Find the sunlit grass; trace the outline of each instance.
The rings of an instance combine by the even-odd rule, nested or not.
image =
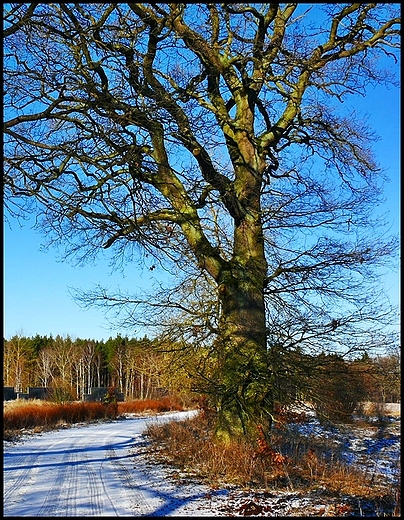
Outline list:
[[[373,503],[389,504],[390,509],[395,502],[399,506],[397,499],[398,486],[394,486],[353,464],[349,464],[340,459],[337,452],[330,456],[333,449],[333,441],[324,439],[319,440],[309,436],[302,438],[285,430],[276,431],[271,440],[271,446],[264,446],[257,443],[222,443],[213,438],[211,425],[200,414],[189,420],[172,422],[161,425],[153,424],[148,426],[146,433],[151,442],[150,449],[154,457],[178,470],[179,478],[197,478],[214,488],[226,484],[234,484],[246,489],[284,490],[307,493],[317,489],[325,491],[335,496],[349,496],[357,501],[370,499]],[[397,475],[401,474],[398,467]],[[261,439],[258,433],[257,440]]]
[[[141,399],[125,402],[118,402],[118,412],[121,414],[128,413],[157,412],[182,411],[184,408],[175,398],[171,397],[164,397],[160,399]]]
[[[172,411],[180,411],[184,408],[173,398],[166,397],[154,400],[150,399],[106,404],[99,402],[83,402],[57,403],[40,400],[16,400],[5,402],[3,409],[3,439],[12,439],[27,430],[32,430],[36,432],[77,423],[93,421],[103,419],[115,419],[120,415],[127,413],[135,413],[139,414],[150,413],[158,413]]]
[[[92,421],[100,419],[113,419],[117,417],[118,412],[116,404],[110,404],[106,405],[98,402],[76,402],[59,404],[43,401],[32,401],[21,402],[5,406],[3,414],[3,438],[7,438],[28,429],[45,429],[63,425],[68,425],[76,423]]]

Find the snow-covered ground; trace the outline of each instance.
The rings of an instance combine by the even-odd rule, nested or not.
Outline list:
[[[303,495],[297,492],[245,491],[235,488],[212,489],[197,482],[181,479],[173,479],[174,470],[156,463],[146,452],[147,441],[142,434],[149,423],[183,419],[195,412],[177,412],[150,417],[137,417],[129,416],[122,420],[85,425],[77,425],[70,428],[27,436],[15,443],[4,441],[4,517],[45,516],[49,517],[90,516],[96,517],[109,516],[277,516],[352,516],[352,510],[343,497],[331,496],[320,489]],[[343,451],[347,461],[365,465],[370,471],[381,472],[395,485],[397,477],[397,461],[400,455],[400,432],[376,436],[370,430],[359,437],[345,433],[343,439],[333,433],[335,441]],[[317,422],[313,421],[305,426],[307,435],[326,435]],[[357,504],[362,516],[377,516],[367,512],[367,504]]]

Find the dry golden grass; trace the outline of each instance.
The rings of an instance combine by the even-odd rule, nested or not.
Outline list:
[[[171,397],[164,397],[160,399],[152,399],[136,400],[125,402],[118,402],[118,410],[120,414],[127,413],[139,413],[150,412],[157,413],[172,411],[182,411],[183,407],[178,401]]]
[[[23,430],[36,429],[48,429],[65,424],[71,424],[96,420],[101,419],[113,419],[117,417],[118,411],[116,404],[111,404],[76,402],[61,404],[43,401],[40,402],[33,400],[5,406],[3,413],[3,438],[9,438],[19,433]]]
[[[57,403],[40,400],[15,400],[3,402],[3,439],[13,439],[25,430],[40,431],[66,425],[103,419],[114,419],[125,413],[157,413],[169,411],[180,411],[184,408],[173,398],[165,397],[159,400],[137,400],[129,402],[123,402],[106,404],[99,402],[85,402]]]
[[[32,399],[28,401],[23,399],[15,399],[13,400],[7,401],[3,401],[3,412],[8,411],[14,410],[25,406],[29,403],[32,406],[43,406],[49,404],[49,401],[47,401],[36,399]]]
[[[394,417],[396,418],[401,417],[401,405],[398,403],[381,403],[367,402],[363,402],[358,405],[356,410],[359,415],[371,417],[375,417],[382,418],[386,416]]]
[[[247,489],[281,489],[295,491],[308,491],[316,489],[325,489],[331,493],[377,500],[393,499],[397,490],[356,467],[344,463],[336,457],[328,457],[333,445],[325,440],[317,442],[313,439],[301,439],[281,430],[274,434],[271,447],[262,443],[234,443],[226,444],[214,440],[212,433],[212,425],[207,423],[201,414],[190,420],[173,422],[162,425],[150,424],[146,432],[151,442],[154,457],[179,469],[185,476],[197,477],[214,487],[225,484],[236,484]],[[258,433],[256,441],[262,441]]]

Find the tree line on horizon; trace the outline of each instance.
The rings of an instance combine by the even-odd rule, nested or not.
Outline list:
[[[73,339],[68,336],[45,336],[25,337],[17,335],[8,340],[4,340],[3,377],[5,386],[13,386],[18,392],[28,387],[45,387],[57,389],[72,400],[82,399],[84,394],[91,393],[91,387],[117,387],[124,393],[126,399],[148,399],[157,397],[166,392],[181,393],[181,389],[176,387],[175,379],[167,370],[168,359],[166,354],[155,351],[152,341],[146,337],[140,339],[117,336],[114,340],[111,336],[107,341],[99,341],[91,339]],[[177,373],[183,384],[186,378],[184,374]]]
[[[195,350],[180,348],[171,348],[161,340],[147,338],[130,338],[118,335],[105,341],[57,336],[37,336],[32,337],[16,336],[3,340],[3,385],[14,387],[16,391],[22,391],[27,387],[46,387],[55,390],[55,398],[67,400],[80,400],[95,387],[115,387],[124,393],[125,400],[144,399],[154,399],[166,395],[178,397],[187,403],[203,398],[202,394],[194,390],[194,384],[192,376],[201,360],[195,354]],[[275,385],[276,402],[282,407],[302,402],[312,402],[319,413],[325,417],[340,419],[352,413],[359,402],[368,401],[379,403],[400,402],[400,359],[397,351],[371,357],[366,353],[348,361],[338,354],[311,355],[298,351],[283,351],[280,346],[271,345],[271,357],[278,366],[272,368],[278,375]],[[205,347],[199,346],[201,356]]]

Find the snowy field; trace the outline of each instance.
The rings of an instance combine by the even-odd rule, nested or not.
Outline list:
[[[78,425],[61,430],[25,436],[15,444],[4,440],[4,516],[8,517],[131,516],[356,516],[385,516],[381,510],[379,515],[365,502],[357,502],[355,515],[345,497],[331,496],[319,489],[303,495],[297,492],[246,491],[235,488],[211,489],[206,485],[178,478],[178,473],[168,467],[155,463],[146,452],[147,441],[142,434],[150,423],[184,419],[195,412],[176,412],[152,417],[138,417],[130,416],[120,420],[87,425]],[[347,462],[361,466],[374,475],[382,474],[394,487],[397,483],[400,454],[400,429],[398,420],[382,430],[375,428],[346,430],[342,435],[335,430],[325,430],[314,420],[300,426],[306,435],[329,436]],[[172,477],[177,473],[177,481]]]

